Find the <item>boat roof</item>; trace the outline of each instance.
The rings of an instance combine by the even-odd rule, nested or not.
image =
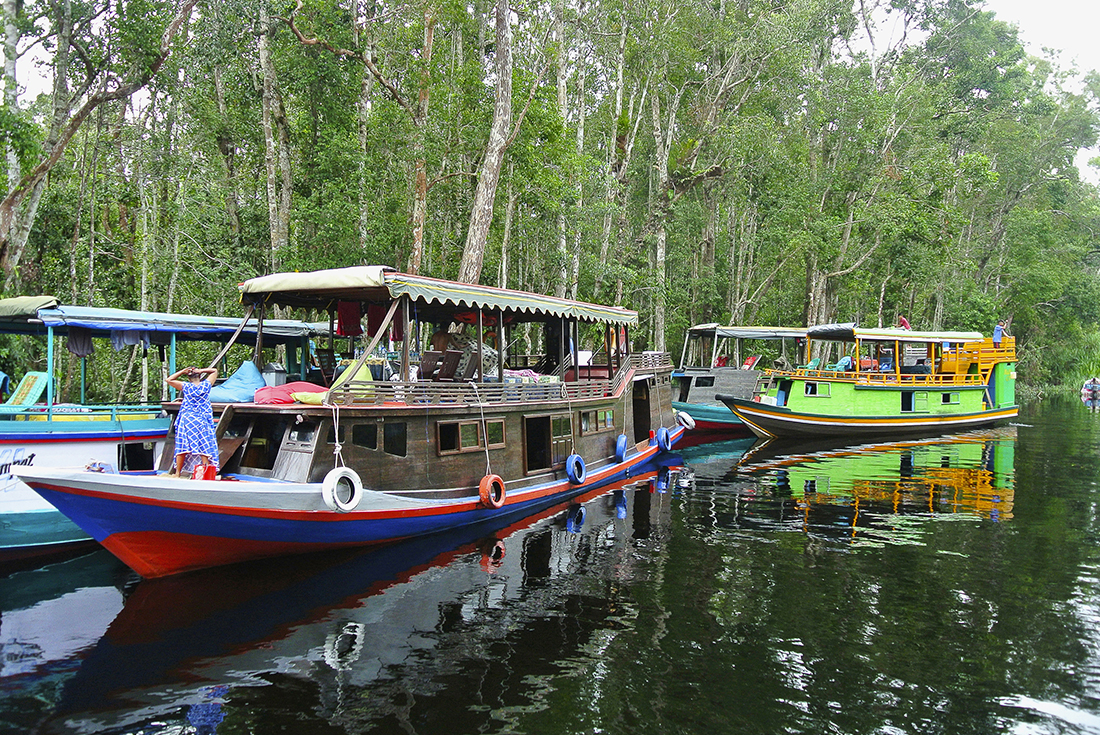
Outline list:
[[[182,339],[218,341],[220,336],[227,340],[241,324],[241,318],[180,314],[129,310],[114,308],[59,305],[54,297],[46,296],[0,298],[0,332],[19,333],[44,333],[49,326],[64,334],[69,327],[78,327],[104,333],[115,331],[137,331],[172,334]],[[322,332],[305,322],[294,320],[264,320],[264,339],[292,339],[319,334]],[[255,320],[251,320],[241,332],[254,338],[257,329]]]
[[[692,336],[700,336],[713,333],[717,337],[739,338],[746,339],[798,339],[806,337],[807,330],[803,327],[744,326],[726,326],[715,323],[694,325],[688,329]]]
[[[984,336],[980,332],[960,331],[915,331],[898,328],[862,328],[852,323],[813,326],[807,329],[807,335],[812,339],[820,340],[853,342],[857,340],[863,341],[906,342],[926,343],[933,342],[970,342],[983,340]]]
[[[341,301],[387,303],[403,295],[426,307],[464,307],[481,310],[500,311],[510,315],[523,314],[535,321],[552,316],[591,322],[604,322],[633,325],[638,323],[638,313],[619,307],[606,306],[478,284],[469,284],[397,272],[392,267],[375,265],[341,268],[299,273],[278,273],[247,280],[239,285],[242,303],[270,303],[286,306],[331,310]]]

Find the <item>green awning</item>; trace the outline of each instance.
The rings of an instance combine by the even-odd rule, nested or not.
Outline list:
[[[23,320],[36,317],[39,309],[46,309],[55,307],[59,303],[54,296],[40,295],[42,296],[23,296],[0,299],[0,319],[16,319]]]

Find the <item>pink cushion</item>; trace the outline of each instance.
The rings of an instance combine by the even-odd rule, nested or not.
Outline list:
[[[303,381],[298,381],[275,386],[264,387],[256,390],[254,400],[258,404],[289,404],[295,402],[290,394],[298,392],[325,392],[327,388]]]

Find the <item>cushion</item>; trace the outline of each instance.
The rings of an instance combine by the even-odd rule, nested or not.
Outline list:
[[[210,399],[212,403],[252,402],[257,389],[267,386],[259,369],[250,361],[245,361],[226,381],[213,387],[210,392]]]
[[[296,392],[291,394],[293,401],[313,405],[322,405],[327,395],[327,391],[323,390],[320,392]]]
[[[289,404],[295,401],[291,394],[298,393],[306,393],[325,392],[326,388],[304,381],[297,381],[280,385],[263,387],[255,391],[254,402],[258,404]]]

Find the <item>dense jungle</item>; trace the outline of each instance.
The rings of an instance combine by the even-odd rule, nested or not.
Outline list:
[[[0,268],[4,295],[49,293],[64,303],[237,316],[236,284],[264,272],[382,263],[412,272],[621,305],[641,312],[635,347],[677,352],[686,326],[702,322],[795,325],[842,321],[891,326],[903,314],[915,329],[991,329],[1003,317],[1018,340],[1020,379],[1034,388],[1073,383],[1100,371],[1100,205],[1097,186],[1082,178],[1074,159],[1100,132],[1100,74],[1076,67],[1055,50],[1029,57],[1014,28],[973,0],[557,0],[545,3],[433,0],[3,0],[5,68],[0,132],[6,151],[6,195],[0,205]],[[9,337],[0,346],[0,369],[18,373],[39,356]],[[130,390],[118,376],[134,375],[135,353],[100,357],[120,397]]]

